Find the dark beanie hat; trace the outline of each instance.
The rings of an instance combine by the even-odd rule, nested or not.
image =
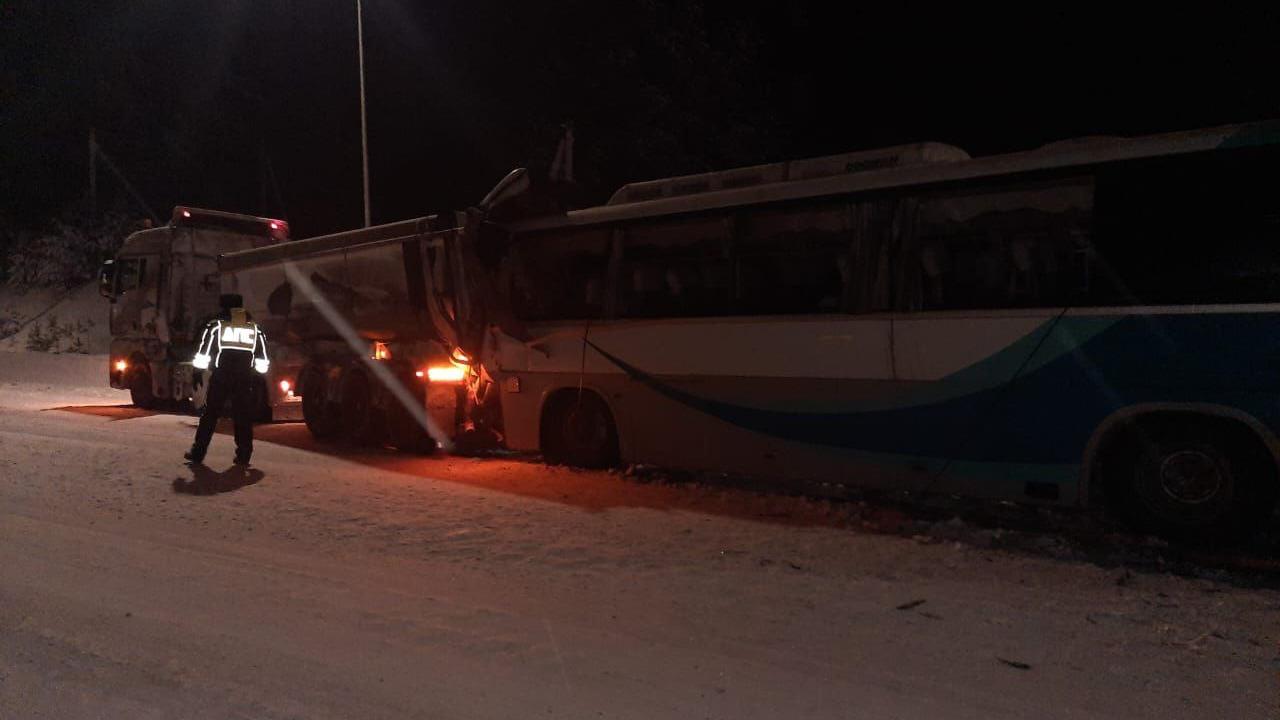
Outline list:
[[[243,299],[241,295],[233,293],[229,294],[222,294],[219,299],[220,308],[228,310],[243,307]]]

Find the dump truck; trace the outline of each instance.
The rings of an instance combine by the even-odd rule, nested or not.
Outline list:
[[[177,205],[166,226],[145,229],[131,234],[114,257],[103,262],[99,275],[100,294],[110,301],[109,324],[111,335],[108,376],[110,387],[129,390],[134,404],[144,409],[182,405],[201,411],[207,389],[206,372],[195,369],[191,362],[204,325],[219,312],[218,296],[222,290],[217,264],[219,254],[281,244],[289,240],[289,225],[283,220]],[[261,419],[285,419],[299,404],[272,382],[274,373],[262,378],[258,393]]]
[[[501,442],[501,421],[494,386],[485,369],[473,360],[489,321],[490,300],[475,250],[491,210],[529,187],[523,170],[507,176],[478,206],[462,212],[437,214],[279,244],[225,252],[216,259],[221,292],[238,292],[271,344],[272,391],[298,406],[309,431],[319,440],[386,446],[423,454],[456,447],[475,448]]]
[[[239,293],[271,344],[273,379],[277,390],[299,400],[304,421],[314,437],[322,441],[339,440],[361,445],[390,445],[417,453],[449,446],[464,424],[471,359],[439,328],[454,311],[443,260],[446,239],[455,234],[452,216],[432,216],[224,254],[218,260],[222,291]]]

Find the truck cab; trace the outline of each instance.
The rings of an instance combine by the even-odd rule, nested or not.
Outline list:
[[[100,274],[100,294],[110,301],[109,320],[111,339],[108,374],[111,387],[130,390],[134,404],[144,409],[190,401],[198,410],[203,404],[205,386],[203,374],[191,367],[195,346],[206,323],[219,313],[218,300],[221,289],[216,259],[222,254],[285,242],[290,238],[288,224],[282,220],[178,206],[166,226],[142,230],[129,236],[115,257],[103,263]],[[263,392],[264,415],[271,413],[270,394]],[[263,389],[274,386],[268,379]]]

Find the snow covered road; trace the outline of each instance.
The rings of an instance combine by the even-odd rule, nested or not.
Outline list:
[[[230,473],[231,438],[215,437],[207,471],[195,473],[180,462],[195,419],[121,409],[128,396],[105,389],[105,359],[0,353],[0,718],[1127,718],[1280,718],[1280,592],[1221,580],[1182,577],[850,528],[832,503],[692,485],[644,484],[617,475],[550,468],[520,460],[407,457],[384,452],[337,452],[313,445],[300,424],[260,427],[252,475]]]

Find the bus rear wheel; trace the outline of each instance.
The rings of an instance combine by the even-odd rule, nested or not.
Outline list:
[[[1108,471],[1108,488],[1119,510],[1138,527],[1179,540],[1230,540],[1244,538],[1270,514],[1276,500],[1276,467],[1268,450],[1249,430],[1233,423],[1208,420],[1203,422],[1146,422],[1133,427],[1105,460]]]
[[[596,469],[615,466],[620,461],[616,426],[606,403],[595,392],[570,390],[551,397],[544,412],[542,431],[542,449],[545,460],[549,463]]]

